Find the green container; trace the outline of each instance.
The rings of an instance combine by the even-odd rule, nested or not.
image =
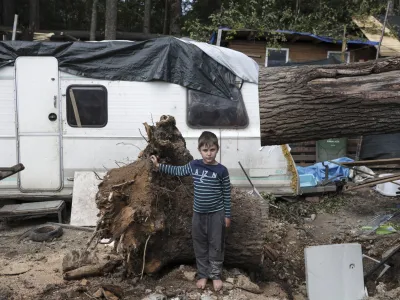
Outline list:
[[[347,154],[347,138],[334,138],[330,139],[317,141],[316,146],[316,150],[317,162],[321,162],[323,161],[330,160],[342,157],[345,157]]]

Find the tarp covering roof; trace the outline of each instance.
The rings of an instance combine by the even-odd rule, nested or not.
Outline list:
[[[234,72],[235,68],[229,68],[220,63],[221,59],[215,59],[198,46],[192,43],[183,41],[173,37],[165,37],[141,42],[112,41],[106,42],[64,42],[60,43],[50,42],[0,41],[0,68],[14,63],[19,56],[52,56],[57,58],[60,70],[71,74],[85,77],[108,80],[141,81],[149,81],[158,80],[173,83],[209,94],[231,99],[236,87],[235,82],[236,76],[241,77]],[[229,60],[227,51],[219,54]],[[251,80],[245,76],[244,81]],[[244,58],[252,60],[243,54]]]
[[[340,40],[336,40],[332,38],[324,36],[321,36],[309,33],[303,32],[299,32],[287,30],[274,30],[273,32],[291,35],[305,36],[313,38],[322,42],[337,44],[341,44],[343,42]],[[346,40],[347,44],[356,44],[363,45],[376,46],[380,43],[379,42],[368,40]],[[216,42],[217,36],[216,32],[214,32],[211,37],[210,39],[210,43],[212,44]],[[234,31],[239,32],[244,31],[247,32],[255,31],[257,30],[245,29],[239,29]],[[231,29],[227,27],[219,27],[224,31],[231,31]]]
[[[342,40],[336,40],[332,38],[323,36],[321,36],[309,33],[302,32],[298,32],[286,30],[276,30],[276,32],[280,33],[297,35],[306,36],[312,37],[323,42],[329,43],[342,44]],[[366,45],[375,46],[379,44],[379,42],[371,41],[365,40],[367,41],[359,40],[346,40],[347,45],[348,44],[355,44]]]

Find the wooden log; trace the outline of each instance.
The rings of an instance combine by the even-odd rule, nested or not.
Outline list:
[[[99,264],[93,265],[87,265],[65,272],[63,276],[65,280],[74,280],[91,277],[98,276],[102,276],[107,273],[111,272],[120,262],[118,261],[110,261]]]
[[[266,146],[325,139],[400,132],[400,68],[400,57],[396,57],[360,63],[337,65],[266,68],[261,67],[260,71],[259,86],[261,145]]]
[[[394,158],[392,159],[383,159],[375,160],[363,161],[345,162],[341,163],[345,166],[372,166],[381,165],[396,164],[396,165],[400,164],[400,158]]]

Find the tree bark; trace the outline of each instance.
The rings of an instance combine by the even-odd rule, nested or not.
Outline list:
[[[144,14],[143,29],[143,33],[148,34],[150,33],[151,17],[151,4],[152,6],[151,0],[145,0]]]
[[[171,4],[170,23],[170,34],[173,35],[177,35],[179,36],[181,34],[180,21],[182,14],[182,7],[181,2],[183,0],[171,0]]]
[[[157,155],[161,162],[177,165],[184,165],[193,159],[186,147],[185,141],[175,126],[175,119],[170,116],[162,116],[159,122],[154,126],[145,125],[149,143],[137,161],[130,165],[108,171],[104,180],[99,186],[99,191],[96,196],[96,204],[100,211],[100,220],[97,232],[97,238],[111,238],[116,241],[116,250],[124,256],[125,266],[128,274],[140,273],[144,265],[144,273],[154,273],[160,270],[163,266],[194,261],[194,254],[191,238],[191,224],[193,201],[193,187],[191,178],[171,176],[156,172],[149,159],[149,155]],[[268,226],[267,221],[268,208],[266,202],[233,188],[232,193],[232,213],[233,219],[232,228],[227,232],[225,261],[226,265],[240,267],[246,269],[255,269],[262,265],[264,254],[264,249]]]
[[[400,132],[400,58],[389,58],[363,63],[356,63],[345,65],[260,68],[259,89],[261,144],[265,146],[324,139]]]
[[[38,12],[38,10],[39,0],[29,0],[29,35],[28,39],[33,41],[33,37],[35,32],[37,28]]]
[[[91,23],[90,30],[90,41],[95,41],[96,39],[97,18],[97,12],[98,0],[93,0],[92,7]]]
[[[106,10],[105,31],[105,40],[114,40],[116,39],[117,19],[117,6],[118,0],[106,0]]]
[[[15,0],[2,0],[2,22],[4,26],[13,26],[14,16],[16,11],[15,10]]]
[[[40,28],[40,0],[37,1],[36,17],[36,30],[39,30]]]
[[[168,15],[169,5],[169,1],[167,0],[165,0],[164,16],[163,27],[163,34],[166,35],[168,34]]]

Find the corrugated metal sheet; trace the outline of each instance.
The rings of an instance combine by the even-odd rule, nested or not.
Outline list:
[[[367,17],[369,18],[361,19],[353,18],[353,20],[364,34],[369,40],[369,41],[373,41],[379,43],[380,38],[383,24],[379,20],[372,16]],[[386,27],[384,36],[382,42],[380,53],[381,56],[400,56],[400,42],[396,36],[396,34]]]

